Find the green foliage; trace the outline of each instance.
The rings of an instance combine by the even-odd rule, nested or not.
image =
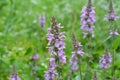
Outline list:
[[[29,65],[30,60],[30,56],[35,53],[39,54],[38,66],[39,64],[38,72],[37,76],[42,80],[44,80],[44,73],[47,69],[49,56],[47,48],[46,49],[47,44],[46,33],[47,35],[47,30],[50,25],[50,20],[52,16],[55,16],[57,19],[64,27],[63,31],[67,32],[66,33],[66,41],[65,39],[66,45],[65,54],[67,57],[67,64],[64,65],[62,74],[64,79],[65,80],[66,78],[69,74],[69,68],[70,70],[69,64],[69,60],[71,56],[72,46],[72,40],[71,33],[74,32],[77,37],[77,38],[83,45],[83,46],[85,53],[85,57],[81,58],[82,60],[82,65],[81,63],[82,71],[85,72],[86,70],[86,56],[87,52],[86,45],[87,40],[83,39],[82,29],[81,31],[80,28],[80,17],[81,13],[80,12],[82,8],[87,2],[87,0],[0,0],[0,80],[8,80],[11,72],[12,65],[15,64],[19,75],[21,78],[21,80],[33,80],[31,75],[30,72],[31,68]],[[90,75],[93,75],[93,70],[96,69],[97,71],[98,76],[98,80],[102,80],[104,76],[104,74],[102,74],[102,70],[98,69],[99,58],[104,52],[105,46],[109,47],[110,52],[113,47],[116,51],[116,60],[115,64],[116,74],[118,80],[120,79],[120,65],[120,36],[115,37],[115,39],[112,48],[111,47],[111,37],[109,37],[109,23],[106,23],[108,22],[104,20],[106,13],[107,15],[108,0],[94,0],[93,6],[95,6],[96,14],[96,18],[97,20],[95,24],[95,37],[90,44],[91,46],[91,55],[92,53],[91,68]],[[43,13],[47,14],[46,15],[46,22],[45,27],[41,28],[39,24],[39,16]],[[120,1],[118,0],[114,0],[114,6],[116,14],[120,13]],[[73,80],[81,80],[78,71],[75,71]],[[115,27],[119,29],[119,20],[115,22]],[[108,78],[111,77],[111,74],[108,74]],[[89,80],[91,80],[86,75],[85,77]],[[108,72],[110,73],[111,69],[108,69]],[[82,73],[83,76],[86,74]]]

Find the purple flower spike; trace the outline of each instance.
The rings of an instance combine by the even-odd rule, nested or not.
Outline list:
[[[60,62],[65,63],[66,63],[66,58],[64,54],[65,42],[64,44],[65,34],[64,36],[65,32],[60,32],[60,29],[63,28],[59,23],[58,24],[55,18],[56,17],[52,17],[52,22],[51,26],[48,30],[47,38],[49,42],[48,43],[48,47],[49,51],[52,56],[57,56]]]
[[[117,30],[112,31],[111,29],[110,31],[110,35],[119,35],[119,34]]]
[[[77,51],[77,55],[78,54],[82,56],[84,55],[84,52],[82,50],[78,49]]]
[[[58,62],[64,63],[65,65],[66,61],[66,56],[64,54],[65,42],[64,44],[65,34],[64,36],[65,33],[64,32],[60,32],[60,29],[63,28],[56,20],[55,17],[52,17],[51,26],[48,30],[47,38],[48,40],[48,46],[47,46],[49,54],[50,54],[52,58],[51,57],[50,61],[49,65],[50,63],[48,71],[46,71],[45,76],[45,80],[54,80],[55,78],[55,73],[56,75],[55,71],[56,67],[61,64],[59,63]],[[57,69],[56,71],[59,73],[60,73]],[[57,61],[57,64],[56,62]]]
[[[84,54],[83,50],[81,49],[81,45],[82,46],[80,42],[77,41],[75,35],[74,34],[72,35],[73,39],[73,43],[76,54],[80,54],[78,55],[83,56]]]
[[[55,66],[56,68],[55,59],[53,58],[51,58],[49,64],[50,64],[49,67],[48,71],[46,71],[45,76],[45,80],[54,80],[55,76]]]
[[[14,74],[15,75],[11,75],[9,80],[21,80],[20,77]]]
[[[45,80],[54,80],[55,76],[55,74],[54,69],[50,68],[45,74]]]
[[[115,12],[113,12],[109,13],[109,15],[107,17],[108,20],[111,21],[117,20],[119,17],[120,16],[117,16],[113,13]]]
[[[51,58],[50,61],[50,65],[53,69],[54,68],[56,67],[55,63],[55,59],[53,58]]]
[[[118,16],[114,13],[114,12],[112,0],[110,0],[109,8],[108,17],[107,15],[107,20],[112,21],[114,21],[118,19],[120,17]]]
[[[14,65],[13,67],[13,71],[11,75],[10,76],[9,80],[21,80],[16,71],[16,69]]]
[[[100,63],[99,67],[102,68],[109,68],[112,61],[112,57],[110,53],[108,52],[104,53],[106,54],[102,54],[104,55],[100,58],[99,65]]]
[[[80,42],[77,41],[75,35],[73,33],[72,36],[74,50],[72,53],[72,57],[70,59],[70,67],[71,65],[70,73],[71,73],[76,70],[77,70],[79,66],[78,65],[78,57],[79,55],[82,56],[84,55],[84,53],[82,49],[81,50],[81,46],[82,46]]]
[[[70,64],[71,68],[70,71],[71,73],[76,70],[78,70],[78,59],[75,52],[72,52],[72,56],[70,60]]]
[[[48,41],[48,45],[50,45],[54,37],[54,34],[50,33],[51,34],[47,34],[47,38],[49,42]]]
[[[41,27],[44,27],[46,21],[46,17],[45,14],[42,14],[39,18],[39,23]]]
[[[96,20],[95,17],[95,11],[93,6],[92,8],[92,5],[91,0],[89,0],[87,6],[84,6],[81,13],[82,14],[81,17],[81,28],[84,32],[83,31],[84,37],[85,38],[90,34],[91,34],[93,38],[94,36],[94,24]]]
[[[29,58],[32,60],[38,60],[39,58],[38,54],[37,53],[33,55]]]

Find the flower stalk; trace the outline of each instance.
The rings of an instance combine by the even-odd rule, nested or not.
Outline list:
[[[48,30],[47,38],[48,40],[48,46],[47,46],[49,54],[51,55],[51,57],[55,59],[55,62],[56,66],[54,70],[56,70],[57,74],[57,78],[56,76],[57,80],[60,80],[62,78],[61,75],[63,63],[64,65],[66,62],[66,56],[64,54],[65,42],[64,44],[65,37],[64,33],[65,34],[64,32],[60,32],[60,29],[63,28],[57,21],[55,17],[52,17],[51,22],[51,26]],[[53,78],[52,80],[54,80]]]
[[[113,78],[115,75],[115,70],[114,66],[115,60],[115,51],[113,47],[114,39],[115,39],[115,35],[119,35],[120,34],[116,31],[118,30],[115,30],[114,23],[114,21],[118,19],[120,17],[116,16],[115,12],[114,14],[113,4],[112,0],[110,0],[109,7],[108,15],[107,18],[110,24],[110,30],[111,28],[110,33],[110,34],[112,37],[112,59],[113,57],[112,66],[112,70],[111,73]]]

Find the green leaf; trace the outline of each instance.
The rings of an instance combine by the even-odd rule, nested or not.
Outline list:
[[[120,37],[118,37],[114,40],[112,48],[114,49],[118,49],[117,48],[120,44]]]
[[[74,80],[81,80],[80,76],[78,75],[77,75]]]
[[[32,48],[30,47],[26,50],[25,55],[31,54],[30,53],[32,52]]]

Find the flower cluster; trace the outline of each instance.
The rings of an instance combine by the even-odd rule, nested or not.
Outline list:
[[[30,66],[34,68],[31,70],[31,75],[34,75],[35,76],[35,80],[39,80],[40,79],[36,77],[37,71],[36,69],[38,68],[37,60],[39,59],[38,53],[33,54],[30,58],[31,62],[30,61]]]
[[[21,80],[19,76],[18,77],[17,73],[12,73],[9,80]]]
[[[117,20],[119,17],[113,12],[109,12],[108,16],[107,17],[108,20],[111,21]]]
[[[51,26],[48,30],[49,33],[47,34],[47,38],[49,42],[48,43],[49,53],[53,56],[57,56],[58,57],[60,62],[65,63],[66,63],[66,58],[64,54],[64,50],[63,50],[65,47],[65,43],[64,42],[65,36],[64,35],[65,33],[64,32],[60,32],[60,29],[64,27],[60,26],[60,24],[58,24],[55,18],[56,17],[52,17],[52,22]]]
[[[13,66],[13,71],[11,75],[10,76],[9,80],[21,80],[16,71],[15,66]]]
[[[99,67],[102,68],[108,68],[109,67],[111,62],[112,62],[112,57],[110,53],[108,52],[106,52],[100,59],[99,63],[100,63]]]
[[[91,0],[89,0],[87,6],[84,6],[81,13],[82,14],[81,17],[81,28],[84,32],[84,38],[88,37],[86,36],[90,34],[91,34],[93,38],[94,36],[94,24],[96,20],[95,19],[95,11],[93,6],[92,8],[92,5]]]
[[[73,41],[74,49],[75,49],[74,53],[76,53],[82,56],[84,55],[84,53],[82,49],[81,50],[81,46],[82,46],[80,42],[77,41],[75,35],[73,33]]]
[[[70,73],[71,73],[76,70],[78,70],[78,60],[77,56],[75,52],[72,52],[72,56],[70,60],[70,67],[71,65]]]
[[[46,17],[45,14],[42,14],[39,18],[39,23],[41,27],[44,27],[46,21]]]
[[[84,53],[82,49],[81,50],[81,46],[82,46],[80,42],[77,41],[74,34],[72,35],[73,39],[73,43],[74,49],[75,51],[72,52],[72,56],[70,60],[70,67],[71,65],[70,73],[71,73],[76,70],[78,69],[78,59],[77,54],[81,56],[83,56]]]
[[[51,58],[49,64],[49,68],[47,72],[46,70],[45,76],[45,80],[54,80],[55,76],[55,70],[56,66],[55,63],[55,59],[53,58]]]
[[[112,31],[114,30],[110,30],[110,35],[119,35],[118,31],[116,30]]]
[[[38,54],[37,53],[33,55],[29,58],[32,60],[38,60],[39,58]]]
[[[110,0],[109,8],[108,17],[107,15],[107,20],[112,21],[116,20],[120,17],[118,16],[114,13],[114,12],[112,0]]]

